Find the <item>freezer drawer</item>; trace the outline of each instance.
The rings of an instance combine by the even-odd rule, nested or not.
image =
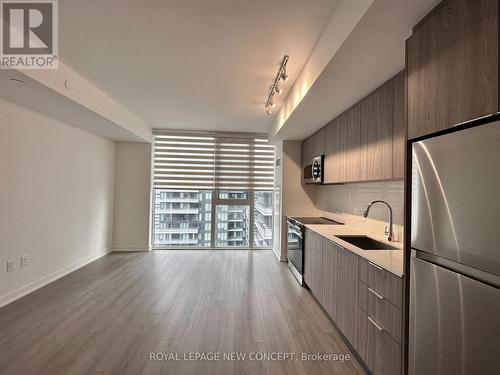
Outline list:
[[[491,375],[500,373],[500,350],[498,344],[500,333],[500,290],[420,259],[411,257],[410,296],[409,375],[450,375]]]
[[[423,251],[496,275],[500,275],[500,232],[498,228],[500,221],[500,199],[498,199],[498,189],[500,185],[500,121],[491,123],[428,139],[414,143],[412,153],[412,175],[411,190],[412,194],[411,221],[411,247]]]

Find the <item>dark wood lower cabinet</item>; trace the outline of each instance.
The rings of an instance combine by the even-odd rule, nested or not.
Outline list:
[[[346,250],[337,245],[338,260],[337,273],[338,281],[337,304],[336,312],[337,316],[336,323],[355,348],[357,340],[357,321],[358,299],[358,256],[350,251]]]
[[[400,303],[399,293],[402,293],[402,279],[369,262],[350,251],[307,228],[305,235],[305,280],[310,289],[324,309],[356,350],[372,373],[376,375],[396,375],[401,373],[401,335],[402,313],[396,304]]]
[[[379,323],[394,340],[401,344],[402,315],[402,311],[395,306],[371,288],[367,286],[367,311],[374,320],[374,321]]]
[[[322,239],[322,265],[323,287],[322,294],[320,301],[325,309],[333,320],[336,320],[336,312],[338,288],[337,272],[338,264],[338,252],[336,246],[330,241],[324,238]]]
[[[364,311],[360,308],[358,312],[358,342],[357,351],[367,366],[374,375],[401,375],[401,346],[372,318]]]
[[[305,282],[316,297],[320,299],[322,295],[323,286],[322,273],[322,241],[323,237],[311,230],[306,229],[305,236],[305,253],[304,276]]]

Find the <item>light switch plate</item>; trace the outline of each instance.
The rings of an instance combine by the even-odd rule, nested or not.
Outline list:
[[[21,256],[21,261],[20,263],[21,267],[27,266],[28,262],[28,255],[25,255]]]

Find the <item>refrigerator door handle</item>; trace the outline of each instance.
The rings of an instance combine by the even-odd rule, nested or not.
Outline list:
[[[437,265],[448,270],[484,283],[497,288],[500,289],[500,277],[471,267],[464,264],[458,263],[448,259],[416,249],[411,249],[411,257],[425,261],[432,264]]]

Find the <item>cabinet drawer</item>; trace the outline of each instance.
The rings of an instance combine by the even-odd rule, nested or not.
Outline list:
[[[401,310],[402,304],[402,279],[394,275],[388,271],[370,262],[367,262],[368,280],[367,285],[378,294],[384,297]]]
[[[402,311],[395,306],[386,299],[371,288],[367,286],[367,309],[365,309],[368,315],[399,343],[401,344],[401,335]]]
[[[377,323],[365,312],[359,308],[358,317],[358,344],[357,351],[370,370],[375,375],[401,375],[401,346]]]
[[[358,306],[366,312],[368,312],[368,287],[365,283],[360,280],[358,282]]]
[[[360,257],[359,260],[359,267],[358,272],[359,276],[359,280],[363,281],[367,286],[368,284],[368,261],[365,259]]]

